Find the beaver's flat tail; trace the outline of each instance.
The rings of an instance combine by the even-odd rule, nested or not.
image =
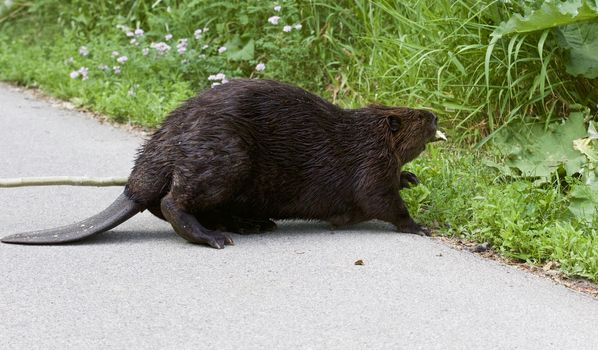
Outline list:
[[[101,212],[91,217],[79,222],[69,225],[56,228],[15,234],[4,237],[0,241],[5,243],[24,244],[38,245],[47,244],[56,244],[77,241],[99,233],[107,231],[117,226],[143,210],[143,206],[130,199],[123,193],[107,208]]]

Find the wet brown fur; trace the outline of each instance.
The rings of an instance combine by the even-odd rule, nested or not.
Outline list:
[[[435,135],[436,118],[431,112],[401,107],[370,106],[358,109],[342,109],[298,87],[267,80],[234,80],[208,90],[189,100],[170,114],[163,124],[141,148],[125,191],[127,196],[160,217],[169,219],[178,233],[190,241],[207,242],[188,236],[185,227],[196,218],[208,236],[219,236],[217,247],[222,246],[222,239],[215,230],[242,231],[249,228],[270,229],[274,227],[270,219],[309,219],[326,220],[335,225],[344,225],[377,218],[392,223],[403,232],[421,232],[421,227],[411,219],[399,194],[399,189],[405,185],[400,176],[402,166],[419,155]]]

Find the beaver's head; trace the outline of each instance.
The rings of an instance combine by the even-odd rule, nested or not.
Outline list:
[[[393,107],[371,106],[369,107],[375,109],[378,115],[384,117],[387,139],[394,153],[402,164],[406,163],[414,159],[424,150],[427,143],[440,140],[446,140],[444,134],[437,129],[438,118],[435,114],[427,110],[402,107]]]

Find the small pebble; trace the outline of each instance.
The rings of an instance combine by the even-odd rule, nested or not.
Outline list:
[[[479,253],[487,251],[490,247],[490,246],[489,242],[484,242],[484,243],[476,245],[475,247],[471,249],[472,252]]]

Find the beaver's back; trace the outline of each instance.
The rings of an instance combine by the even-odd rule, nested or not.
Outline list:
[[[168,192],[173,170],[197,169],[196,162],[203,162],[200,167],[223,167],[222,159],[230,158],[231,162],[247,164],[228,164],[236,169],[242,168],[245,173],[234,195],[226,204],[227,210],[252,215],[265,212],[272,217],[295,217],[314,218],[345,211],[352,205],[354,193],[361,176],[360,167],[364,167],[370,157],[383,153],[383,137],[376,135],[379,120],[356,115],[353,111],[346,111],[302,89],[273,81],[257,80],[235,80],[208,90],[187,102],[170,114],[161,127],[142,148],[130,178],[129,192],[146,202],[156,202]],[[207,161],[204,155],[215,155]]]

